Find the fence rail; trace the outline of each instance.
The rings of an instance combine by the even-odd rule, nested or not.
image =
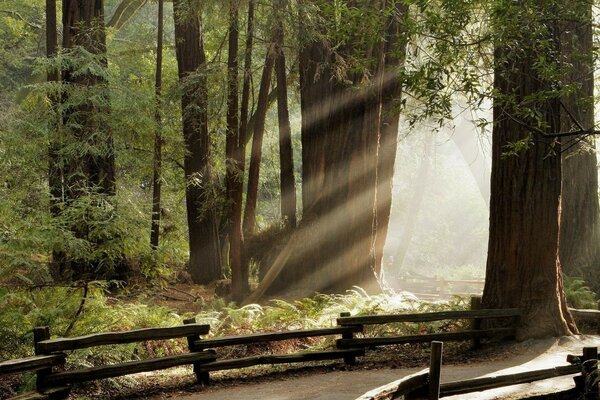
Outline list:
[[[71,338],[50,338],[49,327],[34,328],[34,345],[37,356],[0,362],[0,375],[30,371],[37,371],[37,380],[41,398],[58,397],[57,393],[68,393],[68,387],[74,383],[192,364],[199,382],[208,384],[209,372],[248,367],[257,365],[291,363],[343,359],[346,364],[353,364],[357,357],[364,356],[366,348],[394,344],[457,340],[473,340],[477,343],[484,338],[513,336],[515,332],[515,324],[520,315],[519,309],[492,310],[478,309],[479,302],[474,297],[473,310],[423,313],[410,313],[387,315],[351,316],[347,313],[340,314],[336,327],[259,333],[211,338],[203,338],[210,330],[210,326],[196,323],[190,319],[181,326],[165,328],[151,328],[120,332],[101,333]],[[187,338],[189,353],[138,361],[133,361],[65,371],[63,367],[67,355],[62,352],[98,346],[170,339]],[[336,348],[331,350],[285,354],[265,354],[248,357],[221,359],[212,348],[273,342],[283,340],[340,335],[336,340]],[[445,332],[414,335],[372,337],[356,336],[364,332],[364,326],[404,322],[415,323],[448,320],[466,320],[473,320],[470,329],[459,332]],[[479,329],[482,319],[503,319],[510,318],[509,327],[492,329]],[[571,310],[577,319],[600,319],[600,311],[590,310]],[[444,383],[440,389],[442,394],[456,390]],[[402,387],[410,384],[400,379],[396,384]],[[413,376],[408,382],[418,382],[422,377]],[[472,385],[485,385],[487,381],[479,381]]]
[[[163,328],[150,328],[120,332],[116,332],[100,333],[77,337],[69,338],[63,338],[44,340],[37,343],[39,350],[44,353],[50,353],[60,351],[73,350],[105,345],[134,343],[143,341],[171,339],[196,335],[207,335],[211,326],[203,324],[189,324],[187,325]]]
[[[434,348],[432,345],[432,356],[429,370],[424,370],[396,381],[369,391],[355,400],[387,400],[403,398],[408,399],[420,399],[437,400],[444,397],[467,394],[477,392],[557,377],[581,374],[575,377],[575,388],[582,392],[584,384],[582,370],[582,365],[584,361],[598,358],[597,348],[584,348],[583,355],[576,358],[570,355],[566,360],[577,360],[575,364],[569,365],[505,375],[499,375],[445,383],[439,384],[439,373],[441,369],[441,355],[434,356]]]
[[[53,355],[35,356],[20,359],[8,360],[0,362],[0,375],[7,374],[11,374],[42,369],[62,364],[66,358],[66,354],[51,354]]]

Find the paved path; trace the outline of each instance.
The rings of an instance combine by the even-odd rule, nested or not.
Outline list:
[[[410,369],[395,369],[336,371],[319,374],[288,378],[284,380],[217,388],[205,388],[195,394],[169,397],[184,400],[304,400],[310,399],[325,400],[352,400],[370,390],[422,369],[412,368]],[[486,362],[456,365],[445,365],[442,370],[442,381],[446,382],[490,375],[506,374],[553,367],[566,364],[566,354],[580,354],[584,346],[600,346],[600,336],[585,336],[524,342],[518,345],[514,353],[504,359]],[[573,386],[572,377],[565,377],[492,390],[485,393],[481,393],[450,397],[446,399],[467,399],[472,400],[520,398],[519,393],[539,394],[568,389]]]

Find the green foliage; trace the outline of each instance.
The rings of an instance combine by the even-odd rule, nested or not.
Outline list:
[[[563,276],[564,291],[567,303],[570,307],[578,309],[597,309],[598,305],[597,294],[592,291],[586,284],[583,278],[576,277]]]

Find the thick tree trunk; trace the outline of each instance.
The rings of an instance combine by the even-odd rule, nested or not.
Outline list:
[[[296,193],[294,171],[293,153],[291,137],[291,132],[288,105],[288,99],[285,56],[283,47],[284,45],[284,30],[282,17],[276,17],[277,21],[276,32],[276,58],[275,65],[277,84],[278,119],[279,129],[280,173],[281,209],[281,214],[284,226],[292,229],[296,228],[297,221],[296,216]],[[286,1],[276,0],[274,6],[276,10],[285,10],[286,5]]]
[[[560,229],[560,261],[566,275],[583,277],[588,285],[596,291],[600,291],[600,273],[598,267],[600,263],[600,213],[598,201],[598,187],[597,162],[594,137],[583,138],[579,135],[563,139],[562,198],[561,205],[562,209]],[[594,124],[594,72],[592,22],[592,5],[588,1],[577,0],[572,2],[571,8],[574,15],[563,25],[561,43],[562,62],[567,73],[565,84],[574,86],[574,90],[562,98],[561,132],[592,128]]]
[[[183,87],[182,101],[183,133],[186,150],[184,165],[186,180],[186,201],[189,236],[190,259],[188,267],[194,283],[206,284],[220,278],[221,270],[219,240],[215,213],[210,204],[212,177],[209,159],[210,155],[210,143],[208,129],[208,99],[207,78],[205,74],[206,61],[203,44],[202,26],[200,17],[190,5],[188,0],[174,0],[174,16],[176,51],[180,81]],[[193,74],[194,79],[191,83],[189,77]]]
[[[269,91],[275,59],[275,48],[272,42],[268,48],[260,84],[257,104],[256,119],[252,143],[251,154],[248,176],[248,181],[245,212],[243,222],[244,234],[249,235],[254,234],[256,227],[256,212],[258,197],[258,192],[260,169],[260,164],[262,156],[262,146],[265,126],[265,122],[268,105],[268,97]]]
[[[120,246],[119,232],[105,228],[99,233],[95,227],[94,218],[111,219],[103,202],[113,203],[116,192],[114,146],[108,121],[109,115],[109,98],[105,78],[100,74],[89,73],[76,74],[71,69],[64,71],[62,81],[74,90],[91,92],[78,94],[84,99],[80,103],[69,107],[63,113],[63,131],[66,136],[62,145],[87,144],[79,147],[82,151],[62,156],[60,163],[63,167],[62,191],[64,198],[62,214],[71,219],[69,228],[77,238],[86,240],[95,251],[102,247],[109,247],[111,251],[104,251],[93,259],[87,254],[74,255],[62,250],[54,250],[50,269],[54,278],[62,280],[113,279],[125,279],[126,269],[122,254],[114,256],[114,250]],[[86,51],[98,56],[100,66],[106,69],[106,39],[104,25],[104,5],[102,0],[63,0],[63,48],[68,49],[82,48]],[[78,207],[75,212],[83,212],[80,207],[91,207],[80,220],[72,221],[71,207]],[[83,204],[73,204],[82,199]],[[93,201],[85,201],[88,196]]]
[[[162,114],[161,110],[162,104],[161,96],[162,78],[162,61],[164,4],[163,0],[158,0],[158,20],[157,43],[157,49],[155,79],[155,89],[156,105],[155,116],[156,128],[154,146],[153,173],[153,184],[152,209],[150,243],[152,248],[156,249],[159,245],[161,210],[161,193],[162,181],[161,177],[162,171]]]
[[[238,182],[243,182],[243,167],[240,171],[239,160],[239,147],[240,139],[238,109],[238,41],[239,37],[238,16],[238,5],[232,0],[230,4],[230,15],[228,61],[228,86],[227,109],[226,150],[226,178],[227,196],[229,208],[228,213],[229,240],[230,244],[229,257],[231,272],[231,292],[233,300],[240,301],[249,293],[248,279],[243,272],[242,260],[241,199],[237,194],[240,189]]]
[[[560,142],[532,133],[526,125],[541,126],[548,132],[558,132],[560,128],[560,107],[557,98],[532,97],[549,88],[550,83],[539,78],[536,61],[540,51],[548,51],[539,47],[541,37],[523,39],[528,33],[517,31],[528,25],[522,21],[528,14],[520,9],[522,3],[506,3],[507,12],[516,14],[515,37],[508,37],[495,51],[496,60],[494,85],[498,97],[494,99],[494,115],[489,242],[483,303],[485,308],[520,308],[523,312],[517,332],[518,339],[566,335],[577,332],[566,306],[562,286],[561,268],[558,256],[561,183],[561,167]],[[512,144],[524,140],[529,142],[528,147],[514,154],[506,154]],[[549,44],[556,40],[556,30],[550,26],[545,34]],[[525,118],[527,108],[544,122],[537,120],[516,121]],[[518,41],[518,47],[511,47],[512,40]],[[519,48],[517,55],[510,48]]]
[[[400,102],[402,94],[402,83],[399,69],[404,62],[406,45],[402,36],[402,22],[396,18],[389,18],[386,35],[385,46],[383,50],[383,70],[380,75],[381,97],[381,109],[380,136],[377,153],[377,173],[375,227],[375,264],[374,269],[376,275],[380,276],[383,262],[383,252],[388,231],[392,201],[392,190],[394,170],[397,148],[398,133],[400,113]],[[408,12],[405,4],[397,5],[397,14],[404,16]]]

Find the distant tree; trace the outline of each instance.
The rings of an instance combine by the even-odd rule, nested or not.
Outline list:
[[[238,301],[243,299],[249,293],[248,276],[244,272],[244,260],[242,256],[243,236],[241,222],[242,199],[241,194],[243,190],[243,167],[244,141],[240,134],[238,93],[238,76],[239,14],[237,1],[229,1],[228,60],[227,126],[226,137],[226,178],[228,210],[229,241],[230,245],[229,256],[229,264],[232,272],[231,285],[232,298]],[[251,10],[254,5],[250,4]]]
[[[155,80],[155,86],[156,108],[155,112],[156,128],[154,144],[153,171],[152,188],[153,188],[152,201],[152,211],[151,222],[150,243],[152,248],[155,249],[159,247],[161,210],[162,164],[162,114],[161,110],[162,104],[161,96],[162,80],[163,37],[164,23],[164,0],[158,0],[158,18],[157,41],[156,59]]]
[[[294,165],[290,123],[288,105],[288,99],[287,76],[284,48],[284,16],[281,12],[285,12],[287,4],[287,0],[275,0],[274,4],[276,24],[275,31],[275,46],[276,44],[275,66],[277,85],[277,102],[279,133],[280,180],[281,204],[281,214],[284,225],[290,228],[296,228],[297,221],[296,214],[296,192],[294,172]]]
[[[520,308],[523,312],[517,334],[518,339],[572,334],[578,331],[566,306],[558,254],[562,159],[560,141],[556,134],[561,130],[561,93],[555,89],[562,76],[560,65],[560,20],[569,8],[567,2],[547,1],[529,1],[515,2],[508,0],[497,3],[494,13],[494,23],[499,33],[496,38],[494,89],[492,163],[489,242],[483,303],[486,308]]]
[[[271,36],[269,43],[261,77],[254,121],[250,161],[248,169],[248,179],[246,201],[243,223],[244,235],[251,235],[255,233],[256,227],[256,213],[258,198],[258,193],[260,170],[260,165],[262,157],[262,149],[265,127],[265,122],[269,104],[269,93],[275,61],[275,45]]]
[[[174,14],[176,53],[180,81],[182,88],[182,99],[183,133],[186,150],[184,165],[186,181],[186,202],[190,257],[188,267],[194,283],[207,284],[221,277],[220,246],[215,212],[212,203],[212,174],[210,162],[210,141],[208,127],[208,85],[206,73],[206,58],[204,50],[202,21],[198,11],[194,6],[195,2],[188,0],[173,0]]]

